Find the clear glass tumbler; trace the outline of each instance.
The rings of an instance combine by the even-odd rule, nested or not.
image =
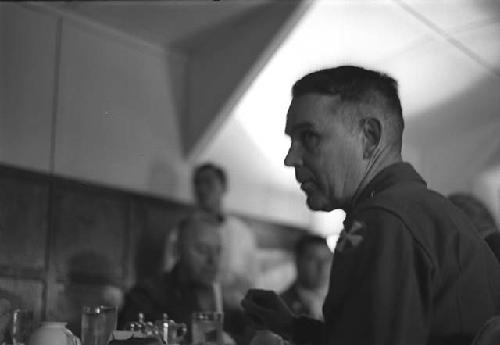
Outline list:
[[[82,345],[107,345],[112,333],[116,329],[117,317],[117,311],[116,307],[110,306],[85,306],[82,308],[81,321],[81,339]]]
[[[196,312],[192,314],[191,325],[191,339],[193,345],[223,345],[223,313],[219,312]]]

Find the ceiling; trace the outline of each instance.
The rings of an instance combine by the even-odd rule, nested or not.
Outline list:
[[[343,63],[359,64],[388,72],[398,79],[409,139],[405,143],[420,154],[431,148],[425,146],[427,140],[437,143],[445,136],[458,137],[472,126],[500,120],[500,2],[489,1],[315,1],[258,75],[235,107],[232,116],[204,154],[204,158],[237,162],[240,167],[244,166],[249,178],[265,181],[269,184],[293,190],[297,189],[292,172],[281,165],[289,143],[283,132],[285,117],[290,98],[290,87],[296,79],[313,70]],[[464,110],[468,105],[478,109],[483,105],[482,111],[471,113],[471,108],[463,112],[454,105],[457,100]],[[435,126],[439,128],[430,135],[425,134]],[[255,157],[257,153],[245,154],[253,150],[260,153],[260,158]],[[240,138],[237,146],[233,145],[235,138]],[[428,168],[429,176],[432,180],[432,169]],[[455,175],[460,171],[444,172]],[[457,154],[450,150],[449,155]]]
[[[192,0],[166,0],[164,1],[83,1],[51,2],[45,4],[61,11],[90,19],[128,34],[150,43],[163,46],[182,45],[188,42],[200,33],[219,25],[223,25],[227,22],[234,21],[252,11],[268,4],[270,0],[244,1],[224,1],[220,2]]]
[[[439,169],[433,168],[442,158],[437,154],[428,156],[434,145],[446,141],[447,150],[439,153],[448,156],[461,155],[455,141],[466,135],[468,142],[474,142],[474,135],[496,136],[495,131],[479,130],[500,121],[500,14],[500,1],[430,0],[415,1],[405,0],[380,1],[358,0],[318,0],[300,2],[304,5],[297,8],[293,26],[285,26],[286,32],[272,48],[271,54],[255,54],[259,61],[253,68],[251,74],[242,73],[238,80],[246,79],[245,83],[232,86],[240,92],[226,95],[225,116],[214,116],[217,130],[209,132],[209,140],[202,142],[193,157],[193,161],[214,160],[225,166],[237,183],[273,188],[299,193],[292,172],[282,165],[289,140],[282,134],[293,81],[313,70],[338,64],[359,64],[387,72],[398,79],[406,123],[407,138],[405,145],[416,165],[421,164],[431,180],[435,171],[445,175],[460,174],[458,163]],[[189,1],[132,1],[70,2],[52,3],[48,6],[113,28],[153,44],[177,48],[192,54],[196,47],[211,40],[222,40],[208,33],[219,32],[231,35],[232,27],[243,20],[257,29],[266,7],[281,2],[256,0]],[[494,146],[491,156],[483,156],[475,169],[469,169],[469,174],[476,174],[487,166],[500,165],[500,156]],[[234,37],[232,41],[245,39]]]

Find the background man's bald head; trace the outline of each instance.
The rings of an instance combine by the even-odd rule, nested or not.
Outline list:
[[[178,246],[179,256],[179,264],[183,272],[193,284],[204,286],[210,286],[215,280],[219,272],[220,266],[221,245],[220,223],[211,215],[200,213],[196,213],[181,221],[179,228]]]

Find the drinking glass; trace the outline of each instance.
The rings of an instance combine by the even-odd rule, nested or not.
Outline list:
[[[107,345],[112,333],[116,328],[117,316],[117,311],[116,307],[108,306],[85,306],[82,308],[81,323],[81,337],[82,345]]]
[[[12,341],[13,345],[23,345],[27,344],[27,343],[32,331],[33,321],[33,313],[31,310],[21,309],[15,309],[12,313],[12,320],[11,331]]]
[[[155,322],[156,328],[161,336],[164,344],[169,345],[181,345],[187,332],[187,328],[186,324],[182,323],[177,323],[172,320],[159,320]]]
[[[192,314],[191,327],[191,336],[193,345],[222,345],[223,329],[223,312],[196,312]]]

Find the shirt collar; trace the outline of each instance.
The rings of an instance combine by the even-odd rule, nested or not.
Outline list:
[[[381,170],[368,184],[359,195],[354,202],[355,206],[373,197],[380,192],[389,188],[396,184],[407,183],[418,183],[426,185],[425,181],[408,162],[399,162],[388,166]]]

